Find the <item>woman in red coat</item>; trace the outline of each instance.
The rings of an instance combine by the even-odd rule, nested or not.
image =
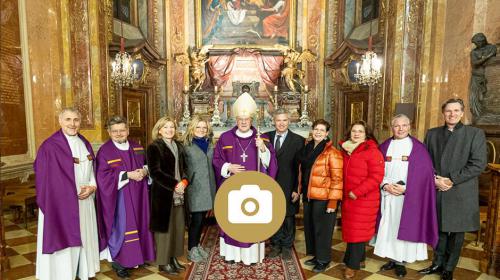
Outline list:
[[[359,121],[352,124],[344,140],[340,143],[343,149],[344,163],[344,181],[342,211],[342,230],[343,240],[347,243],[347,247],[344,258],[346,269],[343,276],[348,279],[355,277],[355,271],[360,269],[360,262],[365,259],[365,243],[369,241],[375,233],[375,227],[380,201],[380,191],[379,187],[384,175],[384,161],[383,156],[379,150],[377,143],[369,127],[363,121]]]

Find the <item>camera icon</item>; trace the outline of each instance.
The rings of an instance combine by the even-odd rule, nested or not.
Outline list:
[[[273,196],[271,191],[265,190],[261,190],[258,185],[242,185],[240,190],[233,190],[228,193],[228,219],[230,223],[237,224],[249,224],[253,223],[258,224],[266,224],[272,222],[272,200]]]

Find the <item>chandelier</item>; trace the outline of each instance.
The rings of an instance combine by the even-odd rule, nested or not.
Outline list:
[[[382,61],[378,58],[376,53],[372,49],[372,27],[373,19],[370,23],[370,34],[368,40],[368,50],[361,58],[361,64],[356,62],[356,72],[354,75],[358,83],[369,86],[375,85],[381,77],[381,71]],[[372,0],[372,9],[374,4]]]
[[[358,83],[369,86],[376,84],[381,77],[381,69],[382,63],[380,59],[378,58],[376,53],[370,50],[368,50],[361,58],[361,64],[358,62],[356,65],[357,70],[355,75],[353,76],[357,79]]]
[[[136,76],[137,72],[137,64],[133,63],[133,59],[125,50],[125,39],[123,36],[123,21],[121,18],[121,14],[122,13],[118,12],[121,28],[120,47],[120,51],[116,54],[115,59],[112,63],[111,81],[118,87],[128,86],[132,84]],[[119,5],[121,6],[121,0]],[[117,7],[119,9],[122,7]]]
[[[122,36],[120,47],[120,52],[116,53],[115,59],[112,63],[112,68],[111,79],[114,84],[120,87],[127,86],[131,85],[136,76],[137,72],[137,64],[133,63],[132,57],[128,53],[124,51],[124,39]]]

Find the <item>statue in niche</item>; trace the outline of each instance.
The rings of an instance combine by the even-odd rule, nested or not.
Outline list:
[[[205,64],[208,60],[208,52],[212,45],[205,45],[199,50],[193,50],[190,55],[186,54],[181,54],[176,56],[176,61],[182,65],[190,67],[190,84],[193,88],[193,92],[196,92],[199,88],[200,90],[206,78],[205,69]]]
[[[284,69],[282,70],[281,75],[284,79],[287,86],[293,93],[297,92],[296,84],[302,89],[305,85],[305,71],[297,67],[299,63],[307,62],[311,62],[316,60],[316,56],[308,50],[306,50],[301,53],[295,50],[287,48],[282,51],[285,57],[284,62],[286,65]]]
[[[471,60],[471,69],[472,67],[469,89],[469,98],[471,111],[474,116],[477,117],[481,116],[483,112],[483,100],[487,91],[487,81],[485,77],[485,63],[492,57],[496,56],[496,46],[488,43],[484,33],[478,33],[473,36],[471,40],[476,46],[471,52],[470,56]]]

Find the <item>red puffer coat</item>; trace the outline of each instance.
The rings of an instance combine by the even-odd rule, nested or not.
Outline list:
[[[367,140],[359,145],[350,155],[343,149],[344,163],[344,181],[342,211],[342,233],[344,241],[350,243],[366,242],[370,240],[375,233],[375,226],[380,204],[380,184],[383,179],[385,166],[383,156],[379,150],[375,141],[371,140]],[[357,199],[353,200],[348,195],[351,191],[356,195]]]

